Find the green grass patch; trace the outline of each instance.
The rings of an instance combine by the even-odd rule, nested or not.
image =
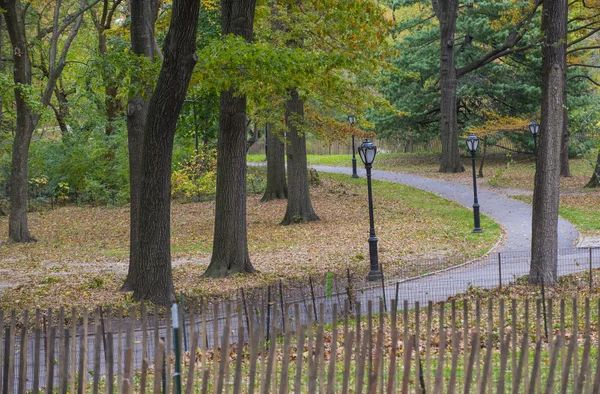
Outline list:
[[[596,193],[581,193],[579,194],[563,195],[560,200],[559,215],[573,224],[583,236],[594,235],[600,235],[600,196]],[[517,195],[510,197],[532,205],[532,195]]]

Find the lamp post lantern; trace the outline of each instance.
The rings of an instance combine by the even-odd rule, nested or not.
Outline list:
[[[382,274],[378,262],[378,255],[377,244],[378,240],[375,234],[372,192],[371,173],[372,166],[377,152],[377,148],[372,142],[365,140],[358,148],[359,155],[365,166],[368,186],[368,196],[370,225],[369,249],[370,261],[370,270],[367,276],[367,280],[372,281],[381,280]]]
[[[532,120],[529,126],[529,130],[531,133],[533,137],[534,143],[534,156],[537,162],[537,156],[538,152],[537,147],[537,138],[539,131],[540,127],[539,123],[535,120]]]
[[[481,233],[482,231],[480,223],[480,206],[478,202],[477,188],[476,179],[476,172],[475,159],[476,151],[478,146],[479,140],[477,136],[472,134],[467,137],[466,141],[468,149],[470,152],[472,160],[473,186],[474,194],[474,202],[473,206],[474,220],[474,224],[473,233]]]
[[[353,132],[352,139],[352,178],[359,178],[359,177],[357,173],[357,167],[355,153],[356,149],[355,148],[355,137]],[[349,122],[351,127],[353,127],[355,122],[355,116],[354,114],[350,114],[349,116],[348,114],[348,120]]]

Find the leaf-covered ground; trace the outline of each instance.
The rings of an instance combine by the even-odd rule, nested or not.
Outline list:
[[[304,278],[309,274],[322,277],[327,271],[343,273],[348,269],[358,277],[365,275],[368,267],[368,216],[365,180],[321,174],[322,184],[311,188],[313,206],[322,221],[300,225],[279,226],[286,207],[286,201],[261,203],[259,194],[248,197],[248,233],[251,261],[260,274],[215,280],[202,279],[201,275],[209,263],[212,245],[214,201],[172,205],[172,249],[176,290],[192,294],[230,294],[242,286],[249,288],[282,279]],[[30,232],[39,240],[34,244],[8,244],[0,247],[0,266],[2,293],[0,306],[42,307],[64,305],[74,306],[127,305],[131,300],[130,295],[117,292],[127,272],[129,207],[83,207],[67,206],[52,210],[29,213]],[[379,245],[379,257],[386,272],[404,276],[431,269],[425,262],[435,261],[439,268],[482,255],[497,242],[500,235],[500,227],[488,218],[483,218],[482,225],[486,230],[482,235],[471,234],[472,215],[469,210],[436,196],[411,188],[384,182],[374,182],[375,221]],[[7,234],[7,217],[0,217],[0,234]]]

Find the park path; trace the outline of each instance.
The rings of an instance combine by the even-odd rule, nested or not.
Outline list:
[[[489,288],[508,283],[527,274],[529,270],[531,237],[531,205],[527,204],[490,190],[480,189],[478,193],[481,213],[491,217],[504,228],[503,240],[494,248],[493,252],[471,262],[452,268],[418,277],[397,281],[384,287],[388,305],[391,298],[408,301],[409,307],[413,307],[417,301],[421,306],[430,301],[436,302],[475,287]],[[372,170],[373,179],[403,184],[436,194],[444,198],[458,203],[468,208],[472,208],[473,200],[473,186],[413,175],[379,170]],[[593,267],[600,268],[600,251],[593,254],[591,250],[574,248],[579,236],[577,229],[566,220],[559,218],[558,230],[559,263],[558,272],[560,276],[581,271]],[[310,166],[318,171],[351,175],[352,168],[325,166]],[[374,287],[364,293],[364,299],[380,299],[383,294],[381,287]],[[361,170],[358,175],[365,178],[365,171]],[[376,185],[373,193],[377,195]],[[377,228],[377,218],[375,222]]]
[[[481,213],[491,217],[503,227],[505,232],[503,242],[495,251],[501,252],[525,251],[530,249],[531,243],[531,205],[485,189],[479,188],[478,195]],[[372,179],[408,185],[422,190],[436,194],[444,198],[458,203],[468,208],[472,208],[473,202],[473,191],[472,186],[442,180],[407,174],[378,170],[372,170]],[[573,247],[579,236],[577,229],[569,222],[560,217],[558,231],[558,249],[568,249]],[[352,175],[352,168],[327,166],[310,166],[318,171],[325,172]],[[359,176],[365,177],[365,170],[358,170]],[[377,191],[375,186],[373,193],[376,195]]]
[[[495,247],[494,251],[480,258],[456,267],[414,278],[391,278],[386,280],[384,284],[372,282],[358,289],[357,300],[363,305],[371,301],[375,304],[374,311],[378,310],[377,304],[383,299],[386,309],[391,308],[391,299],[405,300],[407,307],[412,308],[417,302],[424,307],[430,301],[440,301],[475,287],[490,288],[513,281],[517,278],[527,274],[529,269],[531,234],[531,206],[498,193],[487,190],[480,190],[479,197],[481,212],[497,221],[504,229],[503,241]],[[467,185],[413,175],[377,170],[373,170],[373,179],[408,185],[429,192],[471,208],[473,199],[472,188]],[[600,250],[580,249],[573,247],[579,235],[574,226],[563,219],[559,219],[559,275],[582,271],[591,267],[600,268]],[[313,303],[325,305],[325,316],[320,316],[330,322],[333,317],[333,303],[338,304],[338,311],[342,310],[345,291],[331,297],[317,296]],[[142,333],[138,326],[135,330],[134,363],[136,368],[140,368],[142,359]],[[351,175],[351,168],[323,166],[310,166],[318,171]],[[300,308],[300,322],[306,323],[308,314],[312,309],[309,301],[304,300]],[[217,342],[221,342],[225,316],[220,313],[217,323],[219,328]],[[148,357],[151,361],[154,356],[153,334],[149,339]],[[209,348],[214,343],[213,331],[209,329],[205,335]],[[32,359],[28,359],[28,389],[31,388]],[[90,334],[87,338],[88,349],[94,349],[94,337],[90,327]],[[163,337],[169,335],[162,321],[158,336]],[[100,374],[105,374],[106,364],[103,357],[100,363]],[[235,313],[231,318],[231,327],[238,327],[237,317]],[[28,337],[28,348],[33,349],[33,337]],[[93,359],[88,358],[88,370],[93,369]],[[46,371],[43,365],[40,379],[45,380]],[[265,165],[262,163],[249,163],[249,165]],[[77,342],[77,350],[81,339],[78,335]],[[358,175],[365,177],[364,169]],[[213,322],[208,313],[210,326]],[[235,334],[229,339],[234,342]],[[375,196],[378,188],[374,186]],[[45,351],[43,342],[41,350]],[[54,376],[58,378],[57,369]],[[195,326],[200,323],[196,319]]]

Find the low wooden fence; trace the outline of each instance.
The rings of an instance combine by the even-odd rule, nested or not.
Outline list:
[[[261,304],[205,304],[193,306],[183,313],[154,308],[84,311],[42,311],[0,314],[0,324],[6,326],[1,343],[0,393],[46,392],[71,393],[196,393],[397,393],[475,393],[598,393],[600,389],[600,344],[598,340],[600,300],[580,299],[525,300],[490,298],[454,300],[422,306],[417,302],[410,308],[407,300],[399,306],[394,299],[387,314],[383,300],[350,306],[348,299],[341,305],[333,302],[330,313],[324,303],[304,311],[301,304],[284,304],[283,309],[276,301]]]

